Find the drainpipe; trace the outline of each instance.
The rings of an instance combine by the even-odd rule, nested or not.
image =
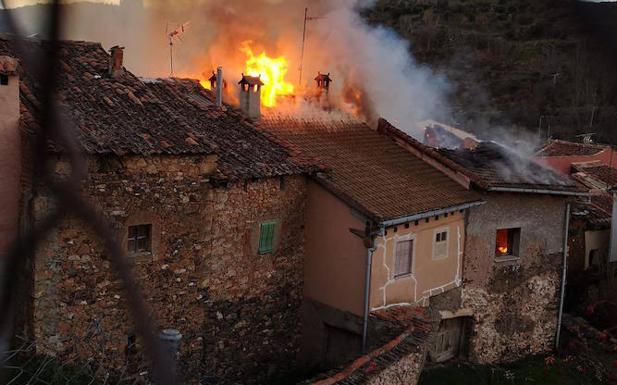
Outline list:
[[[564,304],[567,270],[568,246],[568,238],[570,215],[570,203],[567,203],[566,208],[565,226],[564,233],[563,255],[562,278],[561,284],[560,303],[559,308],[557,328],[555,342],[555,350],[559,349],[563,311]]]
[[[370,245],[367,249],[367,264],[365,280],[364,304],[363,327],[362,345],[362,349],[363,355],[367,350],[368,324],[370,296],[370,285],[372,265],[372,260],[373,254],[375,250],[373,236],[369,234],[370,239],[368,239]]]

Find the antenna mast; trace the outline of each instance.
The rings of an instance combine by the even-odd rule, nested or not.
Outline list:
[[[303,64],[305,47],[307,22],[310,21],[320,19],[320,17],[309,17],[308,14],[308,7],[305,8],[304,17],[303,32],[302,39],[301,52],[299,68],[299,77],[298,84],[300,87],[302,82]]]
[[[169,40],[170,52],[170,77],[174,76],[173,48],[176,40],[182,41],[181,36],[188,30],[190,23],[186,22],[175,29],[169,33],[169,23],[167,24],[166,31],[167,36]]]

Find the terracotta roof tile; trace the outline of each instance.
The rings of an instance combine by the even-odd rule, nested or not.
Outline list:
[[[537,156],[542,157],[569,156],[589,156],[598,154],[608,148],[608,146],[593,144],[588,144],[557,140],[553,140],[537,153]]]
[[[225,112],[214,105],[215,95],[201,87],[196,80],[149,80],[141,79],[126,71],[115,77],[108,75],[109,54],[97,43],[61,41],[58,99],[61,103],[61,113],[74,126],[78,140],[85,152],[93,154],[136,154],[146,156],[160,154],[174,155],[185,154],[219,154],[219,175],[224,178],[255,178],[302,173],[312,169],[310,164],[301,167],[294,163],[285,149],[269,139],[234,109],[228,106]],[[41,93],[39,82],[21,66],[20,70],[21,124],[25,132],[34,132],[39,127],[38,114],[40,103],[38,97]],[[40,54],[50,48],[48,42],[30,39],[24,45],[30,55]],[[0,56],[16,56],[12,38],[7,35],[0,35]],[[62,150],[52,145],[52,150]]]
[[[569,178],[561,175],[539,164],[522,157],[515,152],[503,146],[493,142],[480,142],[474,149],[449,149],[429,147],[419,142],[396,128],[382,118],[379,123],[379,131],[399,140],[412,147],[418,152],[435,160],[451,170],[463,174],[479,188],[485,190],[497,189],[540,190],[558,194],[571,193],[584,195],[586,190]]]
[[[394,141],[372,129],[362,122],[355,120],[302,119],[275,115],[264,115],[259,123],[260,127],[272,134],[294,154],[297,161],[301,163],[317,163],[326,168],[327,172],[318,174],[317,181],[359,210],[376,220],[384,221],[480,201],[479,196],[457,184],[441,172],[399,147]]]
[[[573,176],[575,176],[584,183],[592,187],[607,190],[614,186],[617,186],[617,169],[604,165],[599,162],[592,162],[588,163],[577,163],[572,165],[573,171]],[[585,183],[586,181],[590,183]]]

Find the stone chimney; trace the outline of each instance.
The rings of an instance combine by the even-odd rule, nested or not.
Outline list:
[[[216,94],[216,104],[218,107],[222,107],[223,99],[222,95],[225,85],[223,79],[223,70],[221,66],[219,66],[216,73],[213,72],[212,76],[209,79],[210,84],[211,88]]]
[[[260,116],[261,88],[264,84],[259,77],[253,77],[242,74],[242,78],[239,82],[240,88],[240,109],[250,118],[259,120]]]
[[[111,77],[116,77],[124,72],[123,65],[123,55],[124,47],[115,46],[110,49],[109,73]]]
[[[19,219],[19,204],[21,192],[21,172],[22,168],[21,137],[19,128],[20,112],[20,92],[19,61],[15,58],[7,56],[0,56],[0,153],[3,157],[0,166],[0,271],[2,267],[3,256],[8,250],[9,245],[16,238]]]
[[[319,71],[317,76],[314,80],[316,81],[318,89],[322,92],[328,93],[329,91],[329,87],[332,80],[330,77],[330,73],[326,74],[323,74]]]

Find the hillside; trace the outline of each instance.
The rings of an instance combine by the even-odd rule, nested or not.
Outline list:
[[[517,125],[536,132],[540,126],[543,136],[569,137],[584,132],[596,132],[599,140],[617,143],[617,133],[614,129],[617,116],[617,79],[615,51],[617,47],[617,3],[586,3],[564,0],[379,0],[374,8],[364,14],[372,24],[382,24],[392,28],[411,42],[411,48],[418,61],[431,65],[435,71],[446,74],[456,87],[452,98],[456,122],[480,133],[492,132],[496,127]]]
[[[569,0],[378,0],[374,7],[363,12],[369,23],[390,27],[411,43],[411,49],[417,60],[432,67],[437,72],[447,75],[454,87],[451,101],[454,108],[454,123],[481,134],[501,133],[500,126],[511,132],[518,132],[513,126],[545,136],[568,138],[584,132],[595,132],[599,141],[617,143],[617,70],[617,3],[592,3]],[[147,63],[157,63],[157,49],[143,44],[143,37],[156,35],[161,32],[138,30],[139,21],[129,15],[148,17],[139,0],[125,0],[120,7],[89,3],[66,5],[67,13],[82,15],[71,24],[71,31],[84,39],[102,41],[106,47],[121,41],[133,55],[127,55],[127,66],[140,73],[149,73],[160,68]],[[14,10],[26,24],[26,29],[31,33],[41,29],[40,16],[46,8],[40,5]],[[0,32],[6,28],[5,11],[0,11]],[[99,21],[93,27],[91,20]]]

